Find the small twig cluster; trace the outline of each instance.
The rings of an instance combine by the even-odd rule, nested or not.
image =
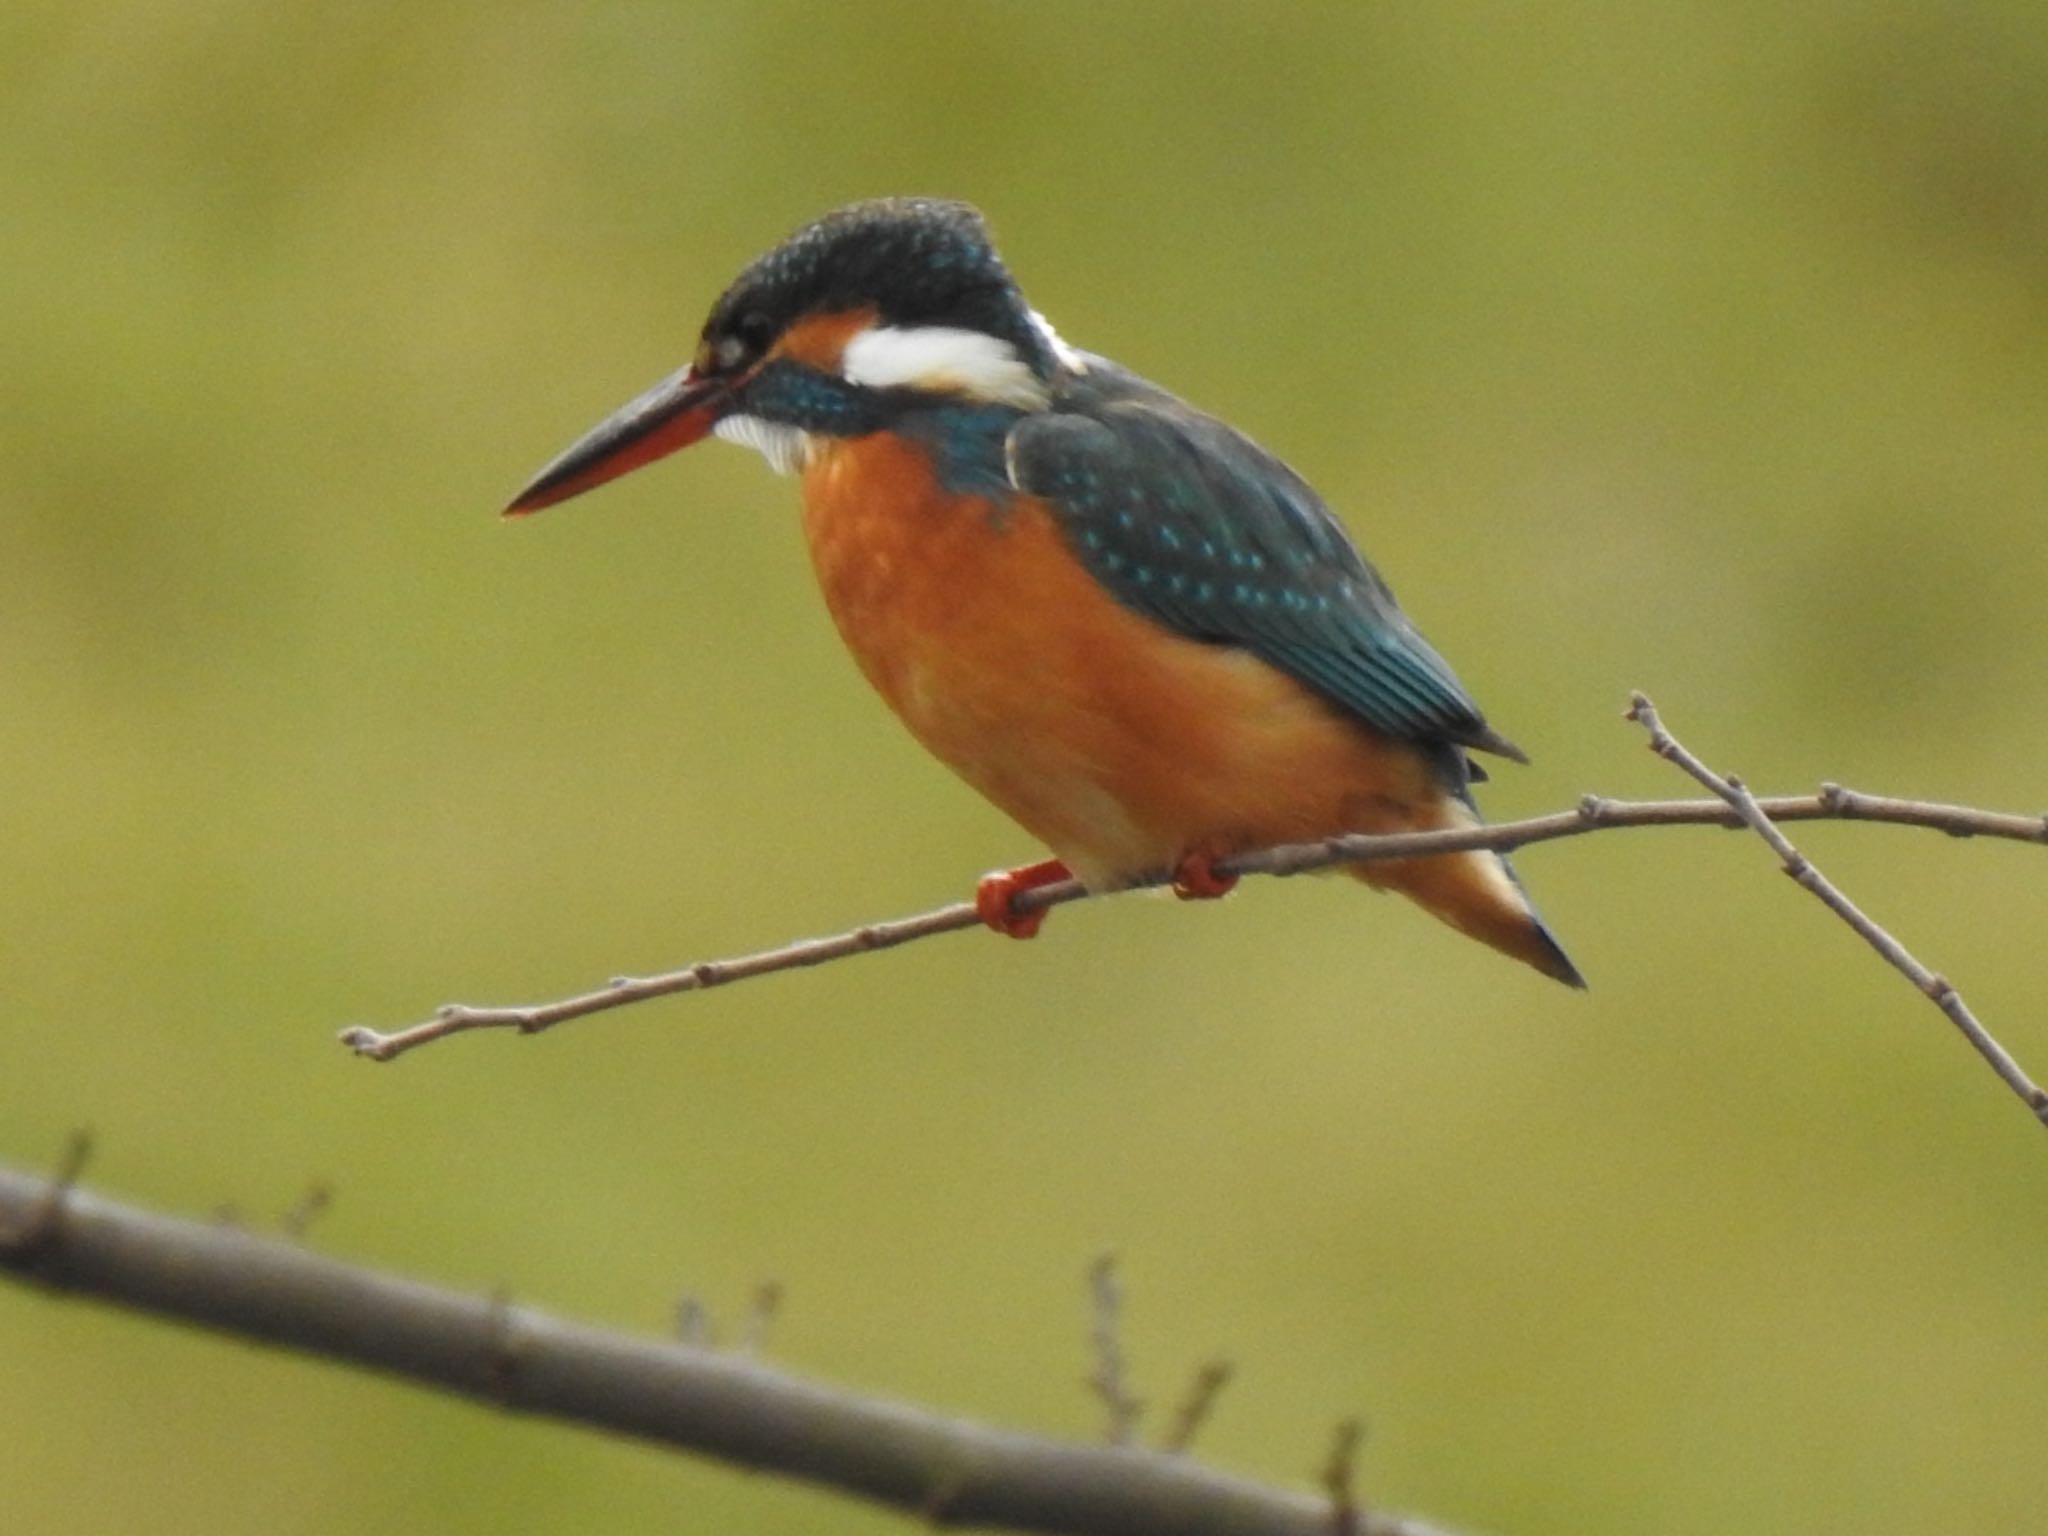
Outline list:
[[[1090,1264],[1088,1274],[1090,1297],[1089,1347],[1093,1365],[1085,1384],[1106,1410],[1105,1439],[1112,1445],[1135,1446],[1146,1404],[1129,1386],[1129,1372],[1122,1345],[1123,1294],[1113,1254],[1103,1253]],[[1168,1454],[1186,1453],[1211,1415],[1222,1390],[1235,1371],[1230,1362],[1214,1358],[1198,1367],[1159,1441],[1157,1449]]]
[[[764,1279],[754,1287],[738,1327],[735,1349],[743,1355],[759,1355],[765,1351],[771,1327],[780,1313],[784,1297],[783,1287],[778,1280]],[[709,1307],[695,1291],[680,1295],[674,1308],[674,1337],[678,1343],[692,1348],[711,1349],[718,1345],[717,1330]]]
[[[1145,1404],[1129,1390],[1121,1342],[1122,1291],[1115,1270],[1114,1254],[1103,1253],[1090,1264],[1089,1279],[1092,1300],[1090,1342],[1095,1365],[1086,1383],[1107,1410],[1106,1440],[1113,1445],[1131,1444]]]

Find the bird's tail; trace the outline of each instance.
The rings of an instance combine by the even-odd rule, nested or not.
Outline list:
[[[1350,866],[1349,873],[1375,887],[1400,892],[1449,925],[1567,985],[1583,989],[1587,983],[1532,906],[1507,861],[1497,853],[1481,850],[1429,858],[1379,861]]]

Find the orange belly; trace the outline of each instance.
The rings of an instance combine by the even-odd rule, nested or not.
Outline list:
[[[1191,852],[1216,855],[1337,834],[1467,825],[1472,818],[1413,747],[1376,734],[1245,650],[1184,639],[1117,603],[1071,555],[1048,510],[1026,497],[1004,506],[951,496],[935,484],[915,449],[882,435],[826,443],[804,474],[805,527],[811,552],[834,621],[865,674],[924,745],[1045,844],[1088,884],[1101,887],[1169,869]],[[1448,922],[1525,958],[1532,917],[1500,861],[1487,854],[1356,867],[1362,879],[1406,892]]]

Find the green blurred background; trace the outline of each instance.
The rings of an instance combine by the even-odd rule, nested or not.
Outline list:
[[[1699,831],[1617,835],[1530,850],[1521,868],[1594,987],[1575,996],[1348,884],[1266,882],[1213,909],[1134,899],[1065,913],[1030,947],[970,936],[579,1024],[535,1041],[473,1036],[380,1069],[339,1050],[338,1025],[407,1023],[444,998],[508,1002],[931,905],[1033,848],[915,748],[857,679],[813,593],[787,484],[715,446],[522,526],[494,513],[539,461],[688,353],[707,304],[743,261],[824,208],[881,192],[944,192],[984,206],[1029,294],[1065,330],[1249,428],[1318,483],[1534,768],[1497,774],[1492,815],[1687,788],[1618,716],[1636,685],[1710,758],[1774,790],[1821,781],[2022,809],[2048,804],[2048,543],[2048,14],[2036,4],[1452,7],[929,4],[14,4],[0,11],[0,998],[0,1158],[45,1164],[75,1124],[100,1132],[91,1180],[117,1195],[266,1224],[317,1177],[337,1185],[322,1250],[645,1330],[695,1288],[730,1322],[761,1276],[787,1287],[772,1353],[793,1367],[1012,1424],[1086,1436],[1083,1266],[1103,1247],[1122,1254],[1139,1389],[1167,1401],[1209,1354],[1240,1362],[1203,1449],[1230,1469],[1307,1483],[1339,1417],[1367,1415],[1366,1496],[1501,1535],[2030,1528],[2048,1419],[2048,1143],[1938,1016],[1740,838]],[[902,1529],[892,1517],[805,1491],[11,1289],[0,1291],[7,1527],[37,1533]],[[2044,1068],[2041,854],[1894,829],[1817,827],[1802,841],[1964,992],[2034,1067]]]

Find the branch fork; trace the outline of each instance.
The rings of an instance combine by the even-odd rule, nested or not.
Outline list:
[[[1648,696],[1635,692],[1626,716],[1648,730],[1651,750],[1671,762],[1723,799],[1777,853],[1785,873],[1829,908],[1940,1009],[2039,1121],[2048,1126],[2048,1097],[1974,1015],[1951,982],[1922,963],[1829,880],[1789,839],[1739,777],[1718,775],[1679,742],[1663,724]],[[1819,798],[1845,816],[1859,815],[1873,802],[1835,785],[1825,785]],[[2032,840],[2048,841],[2048,817],[2043,817]],[[1970,835],[1970,828],[1948,828],[1955,835]]]

